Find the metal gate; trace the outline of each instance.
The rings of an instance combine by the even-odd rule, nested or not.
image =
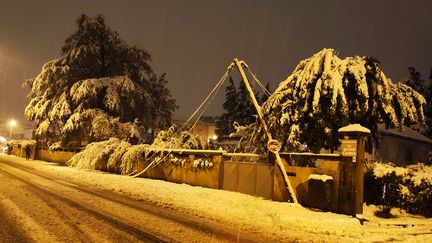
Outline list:
[[[265,165],[256,163],[224,161],[223,170],[223,178],[222,189],[225,190],[238,192],[261,197],[268,199],[272,199],[273,177],[274,166],[270,165]]]

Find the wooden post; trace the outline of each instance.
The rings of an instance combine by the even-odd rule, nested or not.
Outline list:
[[[253,91],[245,74],[242,65],[244,65],[246,69],[247,68],[248,68],[244,61],[240,61],[236,58],[235,57],[234,62],[238,69],[246,87],[250,95],[252,102],[253,103],[258,115],[260,122],[264,129],[269,141],[273,139],[267,125],[264,119],[262,114],[261,107],[258,103],[255,96]],[[287,186],[287,188],[290,193],[293,200],[293,202],[297,204],[298,202],[296,195],[288,177],[284,166],[280,156],[278,152],[276,151],[277,152],[272,151],[275,155],[277,163],[281,170],[284,177],[285,182]]]

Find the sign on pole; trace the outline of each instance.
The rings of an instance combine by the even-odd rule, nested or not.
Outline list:
[[[272,152],[272,153],[276,153],[280,151],[282,145],[281,144],[278,140],[272,139],[268,141],[267,146],[268,150]]]

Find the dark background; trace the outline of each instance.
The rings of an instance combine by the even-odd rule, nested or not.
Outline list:
[[[21,88],[22,80],[36,76],[47,61],[57,58],[65,39],[76,30],[75,21],[82,12],[92,17],[102,13],[108,26],[115,30],[130,44],[137,44],[151,53],[153,57],[152,67],[160,74],[166,71],[170,89],[180,108],[176,113],[177,118],[187,118],[208,94],[234,57],[244,59],[260,80],[264,83],[270,82],[272,90],[292,72],[299,61],[326,47],[337,49],[341,58],[356,55],[371,55],[381,61],[384,72],[394,81],[400,81],[408,77],[407,67],[416,66],[425,79],[429,76],[432,65],[432,1],[421,0],[355,1],[338,0],[330,1],[270,1],[237,0],[227,1],[193,0],[117,1],[110,0],[100,1],[76,0],[72,1],[42,0],[0,0],[0,119],[18,118],[23,120],[23,112],[28,101],[26,97],[28,90]],[[217,115],[221,113],[224,94],[222,89],[208,110],[207,115]]]

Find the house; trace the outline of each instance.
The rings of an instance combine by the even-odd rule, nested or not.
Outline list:
[[[192,128],[191,133],[195,135],[198,135],[207,139],[207,141],[214,140],[218,139],[217,138],[216,129],[215,118],[211,117],[205,117],[205,116],[200,118],[196,123],[194,127]],[[174,124],[175,124],[179,127],[183,126],[185,122],[185,120],[174,120]],[[187,126],[189,128],[192,126],[195,121],[191,121]]]
[[[377,160],[388,161],[398,165],[406,165],[413,164],[420,162],[427,164],[431,164],[432,148],[432,140],[422,135],[416,131],[408,127],[404,127],[402,131],[396,128],[392,129],[386,129],[384,124],[379,124],[378,129],[380,140],[379,148],[374,151],[376,161]]]

